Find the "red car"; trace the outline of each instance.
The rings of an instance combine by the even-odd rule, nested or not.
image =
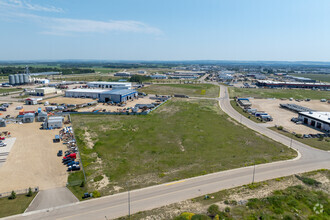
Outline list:
[[[5,137],[0,137],[0,140],[5,140]]]
[[[68,158],[72,158],[76,159],[76,153],[72,153],[70,154],[65,157],[62,158],[64,159]]]

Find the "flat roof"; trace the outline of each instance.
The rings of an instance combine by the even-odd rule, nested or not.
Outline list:
[[[130,85],[133,83],[127,82],[89,82],[86,84],[99,84],[110,85],[108,84],[117,85]]]
[[[98,89],[69,89],[71,90],[66,90],[66,92],[73,92],[88,93],[103,93],[108,91],[110,90]]]
[[[134,93],[138,93],[137,92],[136,90],[126,89],[115,89],[117,90],[112,90],[101,93],[103,94],[118,95],[125,95]]]
[[[330,112],[300,112],[298,113],[307,117],[313,118],[320,121],[325,122],[330,124]]]

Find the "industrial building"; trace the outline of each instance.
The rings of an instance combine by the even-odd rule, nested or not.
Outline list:
[[[32,90],[25,92],[30,95],[39,96],[44,96],[49,94],[53,94],[56,93],[56,89],[53,87],[43,87],[41,88],[36,88],[33,90]]]
[[[87,85],[89,88],[93,88],[110,89],[132,89],[132,83],[124,82],[88,82]]]
[[[298,119],[302,121],[303,123],[312,127],[314,127],[320,130],[323,130],[329,132],[330,130],[330,112],[299,112],[298,115]]]
[[[100,102],[109,102],[111,101],[115,103],[125,102],[126,101],[131,100],[137,97],[138,95],[137,91],[128,89],[124,89],[122,90],[112,90],[101,93],[99,99]]]
[[[25,123],[30,123],[34,122],[35,116],[35,114],[33,113],[26,113],[28,114],[24,114],[22,118],[22,122]]]
[[[114,76],[125,77],[129,77],[132,75],[128,72],[118,72],[114,74]]]
[[[37,105],[39,100],[40,101],[43,99],[41,98],[28,98],[26,99],[25,100],[25,104],[28,105]]]
[[[165,79],[169,78],[165,75],[161,74],[157,74],[153,75],[150,75],[150,78],[153,79]]]
[[[103,93],[102,92],[108,91],[110,90],[94,89],[70,89],[72,90],[67,90],[65,91],[65,95],[66,97],[81,98],[90,98],[97,99],[99,98],[99,94]]]
[[[51,116],[53,117],[49,117],[43,124],[43,129],[47,129],[62,128],[63,126],[63,124],[64,118],[60,116],[56,117],[58,116]]]
[[[43,112],[38,113],[36,121],[37,120],[39,122],[45,122],[47,119],[47,112],[41,111]]]
[[[281,82],[266,80],[257,80],[256,85],[259,87],[278,88],[295,88],[314,89],[330,89],[330,83],[313,83],[295,82]]]
[[[116,89],[112,90],[92,89],[73,89],[65,91],[65,95],[67,97],[80,98],[88,98],[99,99],[100,102],[109,102],[111,101],[117,103],[123,102],[137,97],[138,95],[137,91],[130,89]]]

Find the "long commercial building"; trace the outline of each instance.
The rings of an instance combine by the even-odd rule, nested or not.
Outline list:
[[[132,89],[132,83],[124,82],[88,82],[87,85],[90,88],[94,88],[111,89]]]
[[[305,124],[316,128],[320,130],[328,131],[329,133],[330,129],[330,112],[301,112],[297,113],[299,114],[298,118]]]
[[[118,103],[128,101],[128,100],[136,98],[138,95],[137,91],[130,89],[116,89],[112,90],[92,89],[73,89],[65,91],[65,95],[67,97],[82,98],[90,98],[97,99],[101,102],[111,102]]]
[[[297,88],[316,89],[330,89],[330,83],[313,83],[295,82],[281,82],[266,80],[257,80],[256,85],[259,87],[278,88]]]

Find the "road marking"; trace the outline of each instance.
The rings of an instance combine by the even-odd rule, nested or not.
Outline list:
[[[164,185],[168,186],[180,183],[185,182],[185,180],[181,180],[181,181],[174,182],[166,184]]]

